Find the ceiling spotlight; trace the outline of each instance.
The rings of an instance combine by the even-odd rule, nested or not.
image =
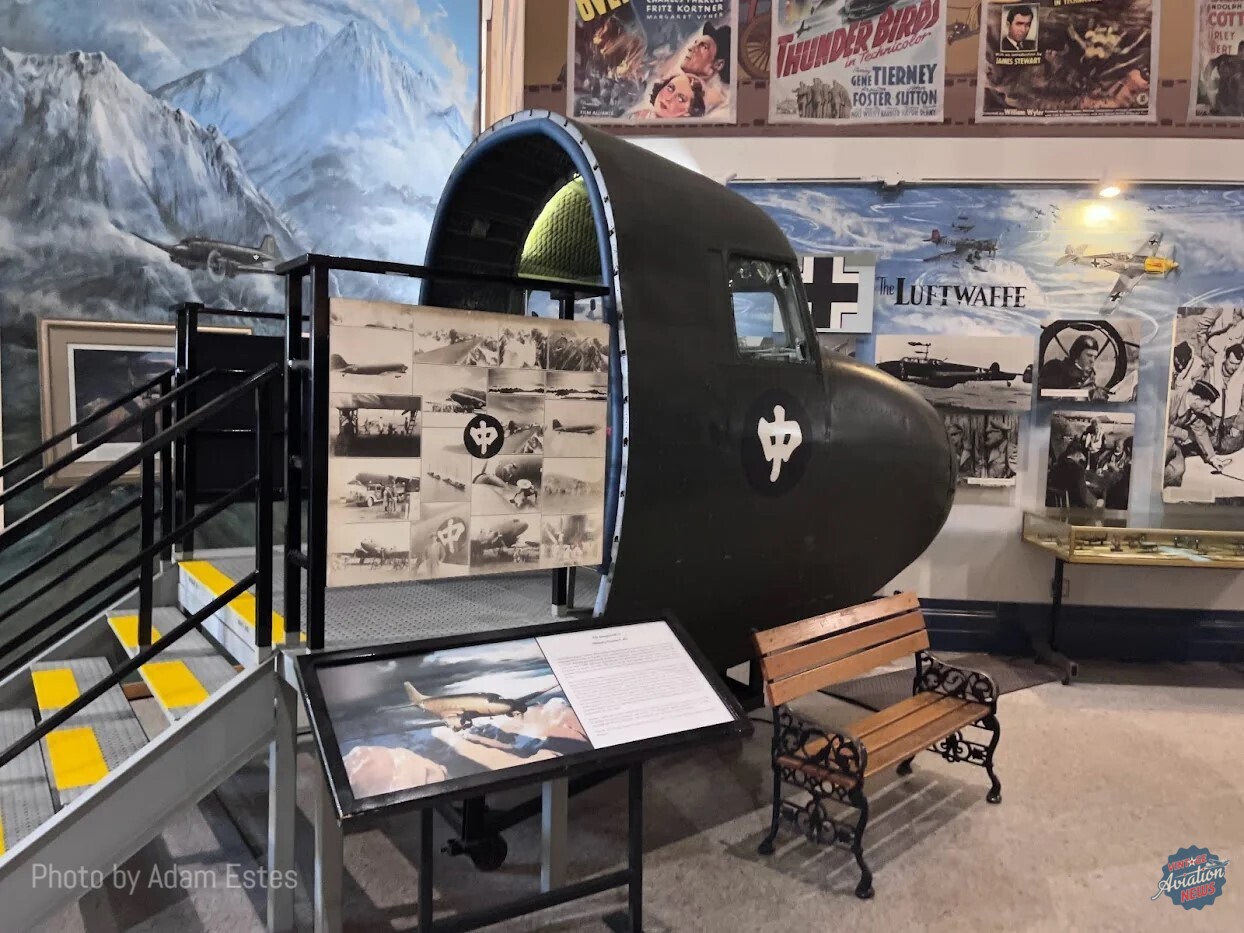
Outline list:
[[[1098,191],[1098,196],[1104,198],[1114,198],[1120,195],[1122,190],[1119,185],[1112,183],[1108,183],[1101,186]]]

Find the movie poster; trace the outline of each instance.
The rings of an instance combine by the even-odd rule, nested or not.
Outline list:
[[[945,81],[946,19],[943,0],[847,0],[841,5],[810,0],[790,0],[775,6],[772,40],[769,123],[810,123],[941,122]]]
[[[588,123],[626,124],[655,122],[678,123],[734,123],[736,118],[736,64],[737,0],[575,0],[570,6],[567,94],[569,115]]]
[[[1028,3],[987,3],[986,31],[982,40],[978,86],[977,120],[1058,122],[1097,118],[1113,121],[1139,122],[1156,120],[1156,96],[1150,92],[1157,64],[1158,0],[1044,0]]]
[[[1199,0],[1197,5],[1196,34],[1193,49],[1193,81],[1194,93],[1190,107],[1190,120],[1244,121],[1244,0]]]

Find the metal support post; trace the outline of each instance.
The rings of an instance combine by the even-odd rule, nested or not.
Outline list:
[[[273,576],[272,572],[273,554],[271,450],[271,426],[269,422],[270,395],[269,382],[261,382],[255,394],[255,466],[257,478],[255,509],[255,537],[257,582],[255,592],[256,607],[255,626],[256,646],[260,652],[266,652],[272,645]]]
[[[541,869],[540,892],[549,892],[566,884],[568,855],[568,778],[561,777],[542,783],[541,845]]]
[[[433,927],[434,905],[433,871],[434,851],[433,820],[434,810],[431,806],[420,811],[420,854],[417,868],[419,880],[418,908],[420,933],[432,933]]]
[[[314,902],[314,933],[340,933],[342,926],[343,836],[330,791],[321,769],[317,767],[315,795],[315,847]]]
[[[294,888],[292,876],[295,866],[294,849],[297,812],[297,765],[296,760],[297,690],[285,677],[281,667],[283,660],[279,655],[268,663],[276,665],[274,716],[274,736],[269,748],[268,859],[269,883],[267,891],[267,929],[274,933],[294,930]]]
[[[284,615],[287,646],[298,646],[301,628],[302,568],[291,555],[300,553],[302,545],[302,512],[303,462],[306,432],[303,408],[305,377],[293,364],[302,360],[303,275],[290,275],[287,279],[285,335],[285,364],[283,376],[285,421],[284,482],[285,503],[284,568]]]
[[[171,444],[164,444],[159,453],[160,493],[160,538],[169,538],[175,526],[176,496],[174,471]],[[175,401],[173,406],[164,406],[161,415],[161,428],[168,431],[173,425]],[[160,388],[161,398],[172,391],[173,381],[171,376],[161,381]],[[172,543],[161,554],[160,559],[166,563],[172,560]]]
[[[628,794],[628,821],[629,825],[628,840],[629,855],[628,860],[629,879],[628,892],[630,933],[642,933],[643,861],[643,763],[636,763],[629,769]]]
[[[155,496],[156,492],[155,477],[155,455],[148,453],[141,462],[140,509],[140,554],[147,554],[154,542]],[[150,646],[152,639],[153,590],[154,584],[154,557],[147,557],[141,560],[139,568],[139,616],[137,642],[140,648]],[[141,434],[144,445],[155,436],[155,410],[147,409],[143,416]]]

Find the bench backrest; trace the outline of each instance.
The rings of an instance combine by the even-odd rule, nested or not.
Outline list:
[[[774,707],[832,684],[857,677],[876,667],[913,654],[930,646],[916,594],[905,593],[872,601],[798,622],[754,633],[768,703]]]

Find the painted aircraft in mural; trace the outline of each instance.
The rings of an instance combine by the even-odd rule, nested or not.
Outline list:
[[[952,225],[952,229],[960,233],[966,233],[974,229],[975,224],[971,223],[968,215],[960,213]]]
[[[599,426],[592,424],[577,424],[569,425],[563,424],[559,419],[553,419],[551,426],[553,431],[564,433],[595,434]]]
[[[945,236],[935,227],[924,241],[946,248],[947,252],[938,253],[924,258],[925,262],[966,260],[977,271],[987,271],[980,264],[985,256],[995,256],[998,248],[997,239],[961,237],[957,238]]]
[[[546,692],[548,688],[514,699],[503,697],[497,694],[483,692],[427,696],[418,691],[410,682],[406,681],[403,686],[410,704],[440,719],[443,724],[455,731],[468,730],[476,719],[507,716],[516,718],[522,716],[528,710],[530,702]]]
[[[358,375],[362,376],[375,375],[390,375],[397,377],[404,375],[409,369],[409,365],[398,362],[392,362],[376,364],[354,364],[350,363],[338,354],[331,354],[329,363],[331,371],[341,373],[345,375]]]
[[[1004,371],[996,361],[989,368],[951,362],[930,356],[931,342],[907,341],[915,349],[913,355],[898,360],[884,361],[876,364],[882,371],[903,381],[936,388],[951,388],[966,382],[1005,381],[1009,386],[1016,378],[1030,384],[1032,380],[1032,368],[1031,364],[1021,373]]]
[[[174,263],[188,269],[206,269],[212,279],[217,281],[240,274],[275,274],[276,265],[282,260],[275,239],[272,235],[266,235],[258,247],[253,247],[200,237],[187,237],[174,244],[164,244],[138,234],[134,235],[168,254]]]
[[[1145,278],[1165,278],[1172,273],[1178,275],[1180,266],[1175,257],[1173,246],[1169,256],[1159,256],[1158,251],[1163,239],[1163,233],[1154,233],[1134,252],[1116,252],[1089,254],[1085,245],[1077,246],[1068,245],[1063,256],[1059,257],[1054,265],[1059,266],[1069,263],[1116,271],[1117,278],[1101,309],[1105,313],[1109,313]]]

